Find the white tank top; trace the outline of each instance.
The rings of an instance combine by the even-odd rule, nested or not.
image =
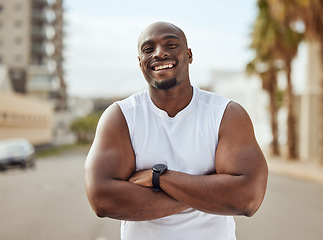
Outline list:
[[[147,90],[140,93],[135,94],[124,100],[117,102],[121,109],[125,117],[129,130],[131,141],[136,158],[136,170],[151,169],[154,164],[159,163],[163,163],[167,165],[169,170],[179,171],[190,174],[199,175],[207,174],[215,171],[215,154],[218,141],[218,136],[219,128],[225,109],[230,100],[213,93],[207,92],[193,87],[193,96],[191,101],[188,106],[181,111],[174,117],[169,117],[166,112],[156,107],[152,101]],[[224,216],[209,214],[193,209],[188,209],[183,212],[151,221],[122,221],[121,226],[121,240],[177,240],[181,239],[190,240],[204,239],[213,240],[235,240],[235,224],[232,216]]]

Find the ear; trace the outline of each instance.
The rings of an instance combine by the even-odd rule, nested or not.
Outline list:
[[[141,60],[139,56],[138,55],[139,65],[141,68]]]
[[[189,48],[187,52],[187,53],[189,57],[189,63],[191,64],[193,60],[193,57],[191,49]]]

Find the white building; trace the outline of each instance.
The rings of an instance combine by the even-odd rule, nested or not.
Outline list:
[[[268,97],[266,93],[262,90],[262,84],[260,80],[257,76],[247,76],[245,72],[231,71],[218,71],[214,70],[211,75],[211,89],[212,91],[241,104],[246,110],[250,116],[252,120],[254,127],[256,136],[259,143],[262,147],[267,147],[270,143],[272,138],[270,128],[270,116],[268,110]]]
[[[322,85],[320,84],[321,80],[321,70],[319,44],[311,42],[308,42],[300,46],[298,57],[296,57],[293,63],[292,81],[293,81],[295,96],[296,129],[297,145],[297,153],[301,161],[320,162],[320,140],[323,134],[320,124],[320,119],[321,105],[320,98]],[[235,101],[241,104],[248,112],[253,122],[257,139],[262,147],[267,147],[272,138],[270,129],[269,100],[267,93],[262,90],[262,83],[257,75],[247,76],[245,72],[229,71],[213,71],[211,77],[211,90]],[[278,113],[279,131],[279,141],[281,145],[285,146],[287,138],[287,121],[286,123],[287,113],[286,108],[282,108]],[[280,88],[284,89],[286,86],[286,75],[282,72],[278,74],[278,83]]]

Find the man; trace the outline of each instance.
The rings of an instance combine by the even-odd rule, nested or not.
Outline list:
[[[187,46],[186,38],[181,29],[169,23],[157,22],[147,27],[138,39],[139,65],[148,84],[148,90],[129,97],[110,106],[103,114],[98,125],[96,135],[85,164],[85,184],[89,201],[97,216],[123,220],[121,227],[121,239],[126,240],[149,239],[159,240],[198,239],[236,239],[233,215],[241,215],[252,216],[258,209],[264,197],[268,175],[267,164],[255,138],[251,121],[245,110],[238,104],[213,93],[206,92],[191,86],[189,76],[189,65],[192,61],[192,52]]]

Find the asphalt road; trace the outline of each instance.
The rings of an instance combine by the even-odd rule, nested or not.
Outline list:
[[[31,169],[24,170],[16,169],[11,169],[5,172],[0,172],[0,240],[98,240],[110,240],[119,239],[119,221],[107,219],[98,219],[88,204],[84,188],[83,168],[86,152],[84,151],[79,152],[71,151],[59,156],[42,159],[37,160],[35,170]]]
[[[97,218],[88,204],[84,188],[83,167],[86,151],[70,151],[58,156],[40,159],[36,163],[36,168],[27,170],[13,169],[0,173],[0,240],[55,240],[59,239],[64,240],[70,239],[77,240],[118,240],[120,223],[115,220]],[[282,176],[270,174],[267,193],[263,205],[253,218],[241,217],[236,217],[237,231],[237,240],[284,240],[288,239],[299,240],[312,240],[322,239],[323,233],[323,185]]]
[[[252,218],[240,217],[236,217],[237,233],[238,240],[319,240],[323,239],[323,185],[312,182],[274,174],[270,174],[268,184],[267,192],[263,204],[257,213]]]

